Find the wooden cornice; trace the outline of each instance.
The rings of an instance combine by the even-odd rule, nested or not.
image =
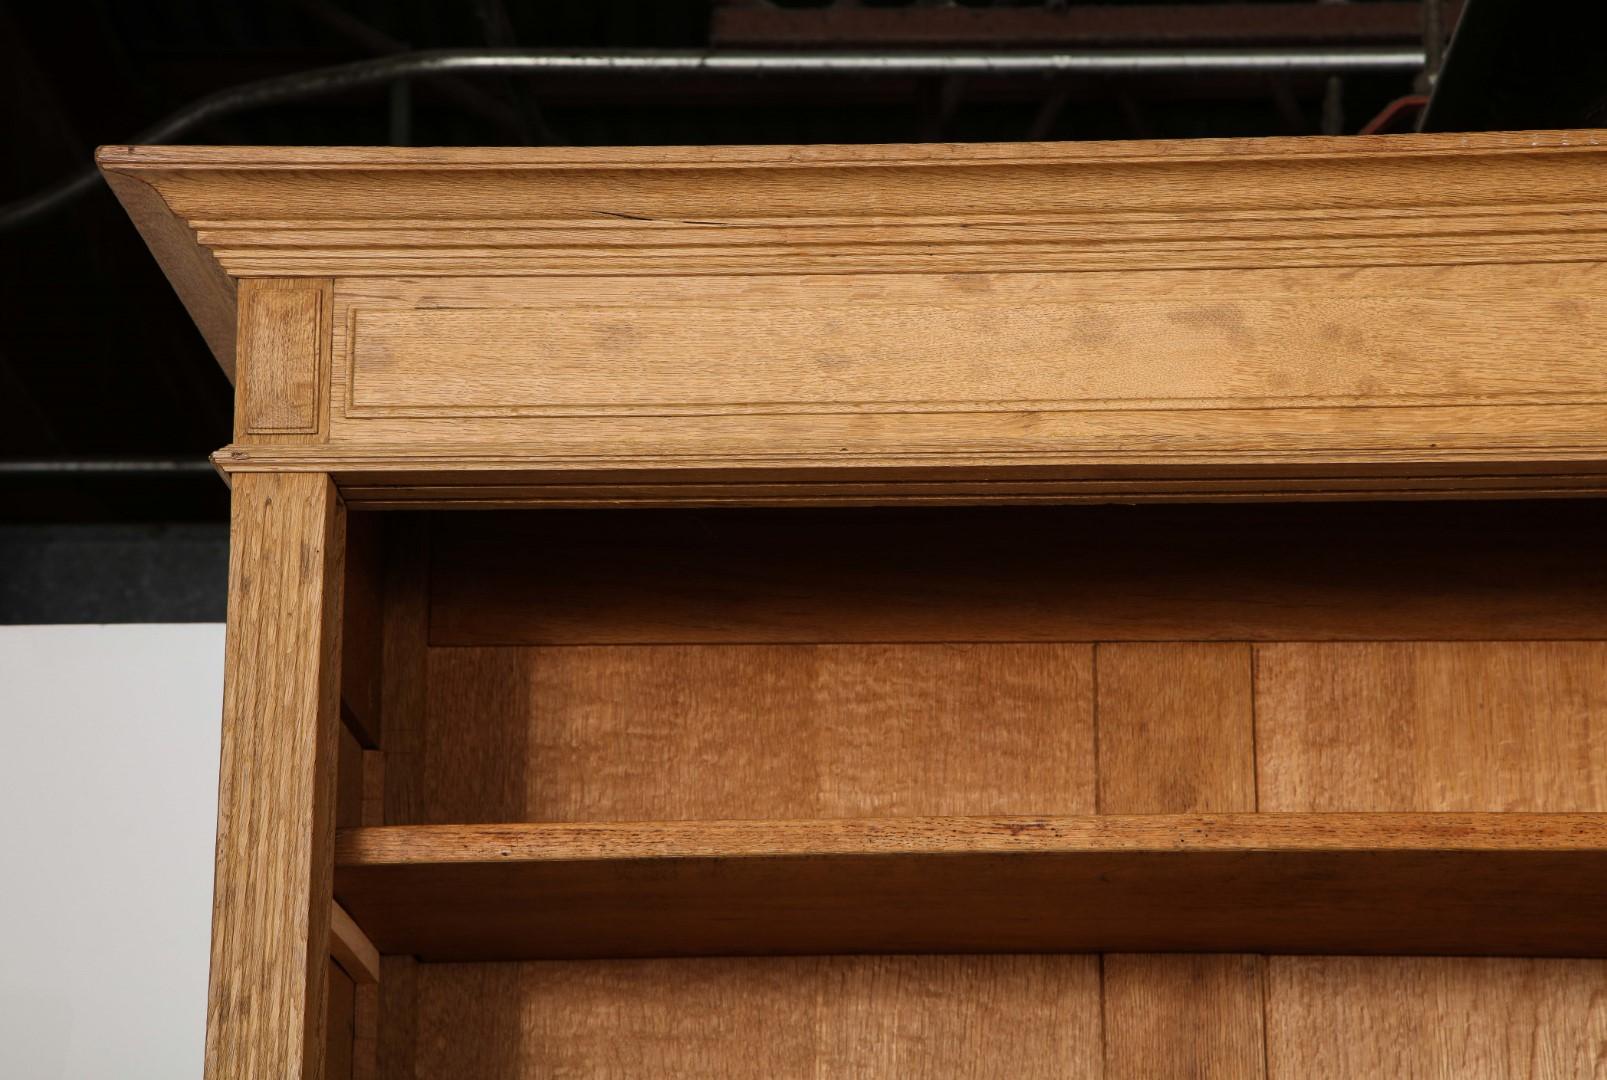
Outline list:
[[[767,483],[808,475],[819,499],[900,470],[1031,469],[1044,497],[1141,495],[1139,478],[1204,493],[1378,492],[1377,477],[1430,477],[1437,492],[1486,477],[1537,493],[1594,489],[1607,472],[1607,372],[1597,344],[1607,332],[1607,132],[1574,131],[1372,137],[984,145],[542,149],[103,147],[100,163],[227,369],[233,367],[236,325],[258,357],[242,384],[236,443],[217,458],[228,471],[325,471],[358,485],[433,490],[432,474],[516,494],[569,471],[634,478],[705,471]],[[606,484],[584,498],[625,497]]]
[[[105,147],[98,157],[106,173],[146,184],[228,276],[393,276],[1070,271],[1426,264],[1599,259],[1607,252],[1607,206],[1596,169],[1607,148],[1593,131],[1398,137],[977,145],[554,149]]]

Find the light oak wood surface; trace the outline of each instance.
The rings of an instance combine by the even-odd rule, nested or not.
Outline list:
[[[419,965],[418,1077],[470,1076],[519,1080],[531,1076],[793,1078],[872,1076],[980,1078],[995,1076],[1094,1078],[1101,1074],[1098,959],[1087,956],[836,957],[638,960],[565,963]]]
[[[334,902],[330,914],[330,949],[332,957],[355,984],[373,984],[380,980],[380,955],[363,931],[339,903]]]
[[[657,486],[650,500],[854,500],[856,483],[933,498],[923,484],[956,482],[955,470],[1032,470],[1016,492],[965,490],[943,498],[1338,497],[1469,493],[1549,494],[1607,489],[1607,386],[1594,353],[1607,248],[1607,206],[1598,201],[1607,148],[1595,131],[1320,139],[901,147],[661,148],[541,151],[105,147],[99,157],[184,293],[191,278],[333,282],[329,312],[315,319],[327,435],[302,446],[308,348],[272,351],[241,379],[244,428],[285,437],[240,437],[216,459],[228,471],[323,471],[371,505],[527,504],[642,499],[640,487],[674,474],[704,491]],[[241,325],[253,327],[258,303],[247,289]]]
[[[1245,644],[1170,643],[1136,644],[1100,643],[1096,651],[1098,688],[1096,711],[1098,748],[1099,812],[1109,814],[1169,814],[1246,812],[1256,810],[1252,667],[1252,648]]]
[[[919,647],[821,646],[499,649],[431,649],[428,676],[430,700],[420,823],[884,816],[931,814],[1074,814],[1094,810],[1094,759],[1089,646],[944,644]]]
[[[1103,959],[1105,1078],[1189,1077],[1246,1080],[1267,1076],[1264,1022],[1264,973],[1266,958],[1249,954],[1199,955],[1119,953],[1106,955]],[[1319,1075],[1312,1071],[1287,1075]]]
[[[1253,656],[1248,644],[1103,644],[1096,651],[1099,808],[1105,814],[1183,814],[1252,812],[1256,809]],[[1256,955],[1172,955],[1112,953],[1102,959],[1104,1076],[1109,1080],[1157,1076],[1247,1080],[1265,1076],[1263,958]]]
[[[1257,646],[1261,806],[1271,811],[1384,811],[1401,810],[1602,811],[1605,802],[1600,779],[1607,705],[1607,646],[1600,642],[1353,643]],[[1271,958],[1267,961],[1268,1059],[1276,1076],[1406,1076],[1595,1077],[1607,1072],[1606,962],[1598,960]]]
[[[1544,266],[1290,272],[958,275],[548,279],[536,291],[520,278],[417,283],[341,279],[338,290],[344,404],[335,440],[350,431],[381,442],[398,427],[382,419],[461,420],[467,432],[544,430],[533,425],[467,422],[550,417],[706,417],[762,416],[814,415],[823,433],[804,444],[822,445],[847,426],[842,415],[1035,413],[1046,423],[1058,413],[1186,413],[1203,432],[1219,429],[1229,438],[1246,416],[1215,422],[1214,413],[1266,410],[1267,446],[1275,449],[1277,428],[1313,439],[1287,410],[1348,408],[1369,419],[1385,404],[1428,420],[1424,407],[1563,405],[1595,402],[1607,388],[1589,343],[1605,316],[1590,299],[1604,275],[1593,266]],[[1110,430],[1128,430],[1144,449],[1151,419],[1109,417]],[[1510,363],[1520,338],[1544,363]],[[956,415],[951,423],[986,431],[977,417]],[[1208,442],[1158,426],[1185,446]],[[915,429],[889,421],[883,426],[903,439]]]
[[[235,440],[244,443],[260,436],[320,436],[326,430],[331,281],[327,279],[268,279],[248,279],[238,288],[240,352],[249,353],[249,362],[241,366],[236,388]],[[301,442],[307,439],[286,439],[290,442]]]
[[[420,966],[410,955],[382,956],[377,1006],[375,1069],[377,1076],[386,1080],[395,1077],[409,1078],[431,1075],[415,1070],[415,1060],[419,1045],[418,1031]],[[480,1024],[465,1032],[460,1027],[455,1034],[467,1036],[467,1045],[483,1042],[483,1037],[488,1034]],[[430,1041],[438,1045],[442,1041],[438,1038]],[[438,1069],[434,1075],[443,1075]]]
[[[340,726],[338,739],[335,820],[338,827],[351,827],[367,823],[363,819],[364,782],[362,748],[348,724],[343,722]]]
[[[1607,382],[1595,348],[1607,316],[1607,139],[1587,132],[980,146],[465,149],[104,147],[101,166],[237,388],[235,442],[214,458],[236,489],[207,1075],[212,1077],[700,1076],[1565,1077],[1607,1075],[1602,1013],[1607,885],[1607,560]],[[506,514],[345,514],[347,509],[514,508]],[[1112,502],[1264,505],[1007,506]]]
[[[1279,957],[1268,960],[1268,1046],[1274,1075],[1288,1077],[1499,1077],[1505,1080],[1593,1080],[1607,1072],[1607,965],[1600,961],[1450,958],[1381,961],[1346,957]]]
[[[325,1080],[353,1080],[355,1063],[353,1051],[356,1033],[356,985],[340,964],[332,960],[328,964],[328,983],[327,1044],[329,1048],[324,1064]]]
[[[963,809],[1030,801],[1085,812],[1094,809],[1089,648],[940,646],[922,649],[856,648],[695,652],[589,649],[430,649],[428,736],[420,746],[429,778],[421,813],[440,821],[487,813],[608,816],[651,808],[670,817],[734,811],[738,806],[910,814],[923,805]],[[1076,956],[698,960],[693,970],[670,964],[548,964],[485,966],[432,963],[417,966],[418,1075],[450,1075],[463,1067],[506,1076],[589,1070],[620,1075],[872,1075],[889,1068],[902,1075],[986,1074],[991,1061],[1009,1061],[1025,1075],[1098,1075],[1100,974],[1096,957]],[[907,709],[912,696],[951,719],[952,731],[926,742],[924,717]],[[780,713],[770,722],[751,707],[753,693],[769,694]],[[710,1024],[707,995],[716,988],[731,1023]],[[773,1056],[748,1038],[755,1023],[770,1033]],[[943,785],[912,784],[924,768],[951,779]],[[1016,689],[990,701],[989,678]],[[538,753],[541,767],[524,774],[518,759]],[[988,716],[999,730],[978,733],[975,717]],[[689,1050],[665,1044],[691,1030]],[[1010,1024],[992,1023],[999,1010],[1009,1011]]]
[[[566,274],[579,271],[762,273],[814,263],[859,268],[937,267],[1124,268],[1473,262],[1513,247],[1532,259],[1586,259],[1599,250],[1599,132],[1569,131],[1427,136],[879,146],[513,148],[103,147],[98,158],[104,172],[141,179],[158,191],[172,214],[196,228],[198,245],[230,273],[242,276]]]
[[[1607,885],[1607,826],[1599,816],[1459,815],[1256,815],[974,819],[916,818],[799,822],[671,822],[392,827],[341,832],[335,893],[382,950],[441,960],[779,953],[1115,951],[1339,952],[1581,956],[1607,954],[1607,929],[1596,912]]]
[[[1466,810],[1598,812],[1607,810],[1607,642],[1461,642],[1457,643],[1278,644],[1257,647],[1261,809],[1275,811],[1349,811]]]
[[[339,651],[344,545],[344,513],[328,477],[238,477],[234,489],[212,946],[205,1071],[209,1080],[321,1078],[328,997],[329,933],[339,727]]]

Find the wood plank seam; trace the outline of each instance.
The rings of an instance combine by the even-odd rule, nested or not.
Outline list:
[[[1246,642],[1102,643],[1095,676],[1100,679],[1099,710],[1101,809],[1110,812],[1112,784],[1121,792],[1115,808],[1124,813],[1255,810],[1252,653]],[[1156,956],[1115,953],[1101,958],[1106,1077],[1188,1076],[1239,1080],[1267,1075],[1262,957],[1237,955]]]
[[[1258,717],[1260,650],[1260,643],[1250,642],[1247,646],[1250,662],[1250,731],[1251,737],[1252,797],[1251,810],[1261,811],[1261,760]]]
[[[1105,813],[1105,769],[1101,767],[1101,726],[1100,657],[1106,646],[1105,642],[1093,642],[1092,647],[1092,736],[1095,767],[1094,779],[1095,785],[1094,814]],[[1103,972],[1101,968],[1101,993],[1104,985]],[[1105,1014],[1101,1003],[1101,1017]]]

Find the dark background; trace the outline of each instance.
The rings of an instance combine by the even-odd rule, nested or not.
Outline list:
[[[1406,0],[1150,3],[697,0],[293,0],[232,4],[215,0],[61,0],[0,5],[0,203],[35,193],[84,167],[97,143],[122,142],[199,96],[247,81],[422,48],[465,47],[820,50],[1283,49],[1424,46],[1422,4]],[[205,457],[230,439],[231,389],[116,201],[101,184],[61,209],[0,233],[0,622],[221,619],[228,497]],[[184,134],[184,142],[250,144],[564,145],[1064,140],[1357,133],[1401,98],[1430,88],[1423,74],[1044,77],[481,75],[360,90],[237,113]],[[1603,121],[1607,58],[1593,5],[1444,0],[1443,33],[1464,22],[1436,85],[1427,125],[1443,130],[1593,126]],[[1411,130],[1422,111],[1408,102],[1383,130]]]

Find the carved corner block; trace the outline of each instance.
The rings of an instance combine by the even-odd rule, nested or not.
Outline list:
[[[331,281],[325,278],[243,279],[239,289],[238,360],[236,439],[242,441],[320,442],[327,429],[327,379],[330,335]]]

